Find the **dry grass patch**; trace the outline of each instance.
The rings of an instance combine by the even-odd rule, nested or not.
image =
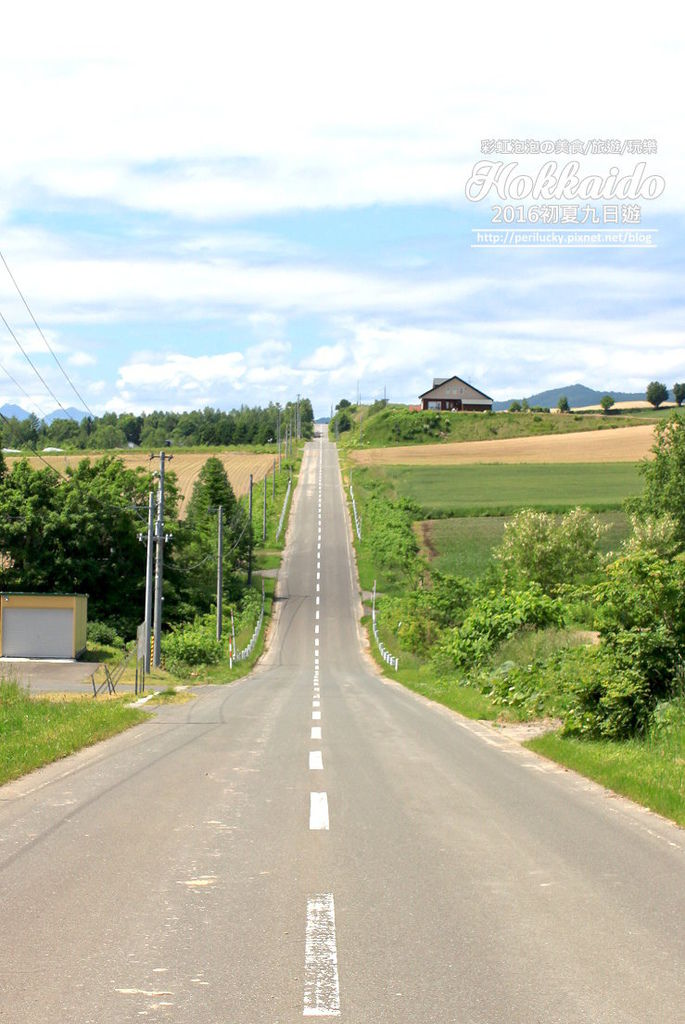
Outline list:
[[[463,465],[483,463],[577,463],[636,462],[651,455],[651,449],[654,442],[654,424],[641,424],[636,426],[563,434],[424,445],[349,451],[351,459],[362,465]]]
[[[247,494],[249,487],[249,477],[251,472],[256,483],[272,470],[274,458],[273,454],[238,451],[210,451],[194,453],[171,451],[173,458],[168,468],[176,474],[180,493],[182,497],[179,512],[183,515],[195,481],[207,459],[213,457],[218,458],[224,466],[236,496]],[[61,473],[69,466],[75,467],[83,459],[94,460],[112,453],[123,462],[127,468],[155,468],[156,462],[149,457],[149,452],[132,451],[128,452],[79,452],[60,455],[45,455],[42,460],[33,456],[27,460],[35,470],[44,468],[46,461]],[[6,460],[10,466],[21,457],[7,455]]]

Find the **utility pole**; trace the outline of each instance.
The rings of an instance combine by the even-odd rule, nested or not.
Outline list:
[[[164,496],[165,474],[165,462],[171,460],[174,456],[167,455],[163,449],[160,453],[160,462],[157,509],[156,538],[155,592],[154,611],[154,638],[153,667],[159,667],[161,663],[161,645],[163,566],[165,537],[164,530]]]
[[[144,659],[145,671],[149,675],[150,669],[153,602],[153,561],[154,539],[154,491],[149,492],[147,537],[146,560],[145,607],[145,655]]]
[[[248,527],[249,531],[248,544],[248,561],[247,586],[251,585],[252,577],[252,524],[253,502],[253,474],[250,474],[249,479],[249,509],[248,516],[249,520]]]
[[[296,423],[295,421],[296,439],[299,440],[300,438],[300,418],[299,407],[300,395],[298,392],[297,396],[296,409]]]
[[[272,494],[272,501],[276,502],[275,501],[276,489],[276,461],[274,458],[273,465],[273,471]]]
[[[223,574],[223,506],[218,506],[218,542],[217,565],[217,582],[216,605],[216,640],[221,642],[222,634]]]
[[[280,403],[277,406],[277,435],[278,457],[278,463],[279,473],[281,470],[281,438]]]
[[[268,473],[264,475],[263,504],[263,541],[266,541],[267,527],[267,487]]]

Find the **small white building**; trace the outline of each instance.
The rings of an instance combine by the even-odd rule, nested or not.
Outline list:
[[[87,611],[87,596],[75,594],[55,594],[11,593],[0,593],[0,656],[4,658],[19,658],[74,659],[86,649]]]

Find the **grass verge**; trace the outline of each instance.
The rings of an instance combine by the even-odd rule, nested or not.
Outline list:
[[[637,802],[685,827],[685,729],[681,729],[679,757],[678,747],[673,745],[673,737],[669,740],[650,739],[621,742],[580,740],[551,733],[526,742],[524,746],[557,762]]]
[[[125,706],[128,698],[101,701],[86,697],[76,700],[37,699],[32,697],[15,682],[0,682],[0,785],[118,733],[144,720],[146,716],[143,711]]]

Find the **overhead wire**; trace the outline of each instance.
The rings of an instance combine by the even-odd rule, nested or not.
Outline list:
[[[61,363],[37,321],[7,262],[5,257],[0,249],[0,257],[14,286],[40,335],[46,347],[52,356],[58,367],[79,400],[85,408],[89,415],[94,419],[95,417],[92,411]],[[61,408],[63,408],[59,402]]]
[[[77,424],[78,421],[65,408],[42,376],[26,351],[12,328],[0,310],[0,318],[11,336],[36,375],[50,395],[67,417]]]

